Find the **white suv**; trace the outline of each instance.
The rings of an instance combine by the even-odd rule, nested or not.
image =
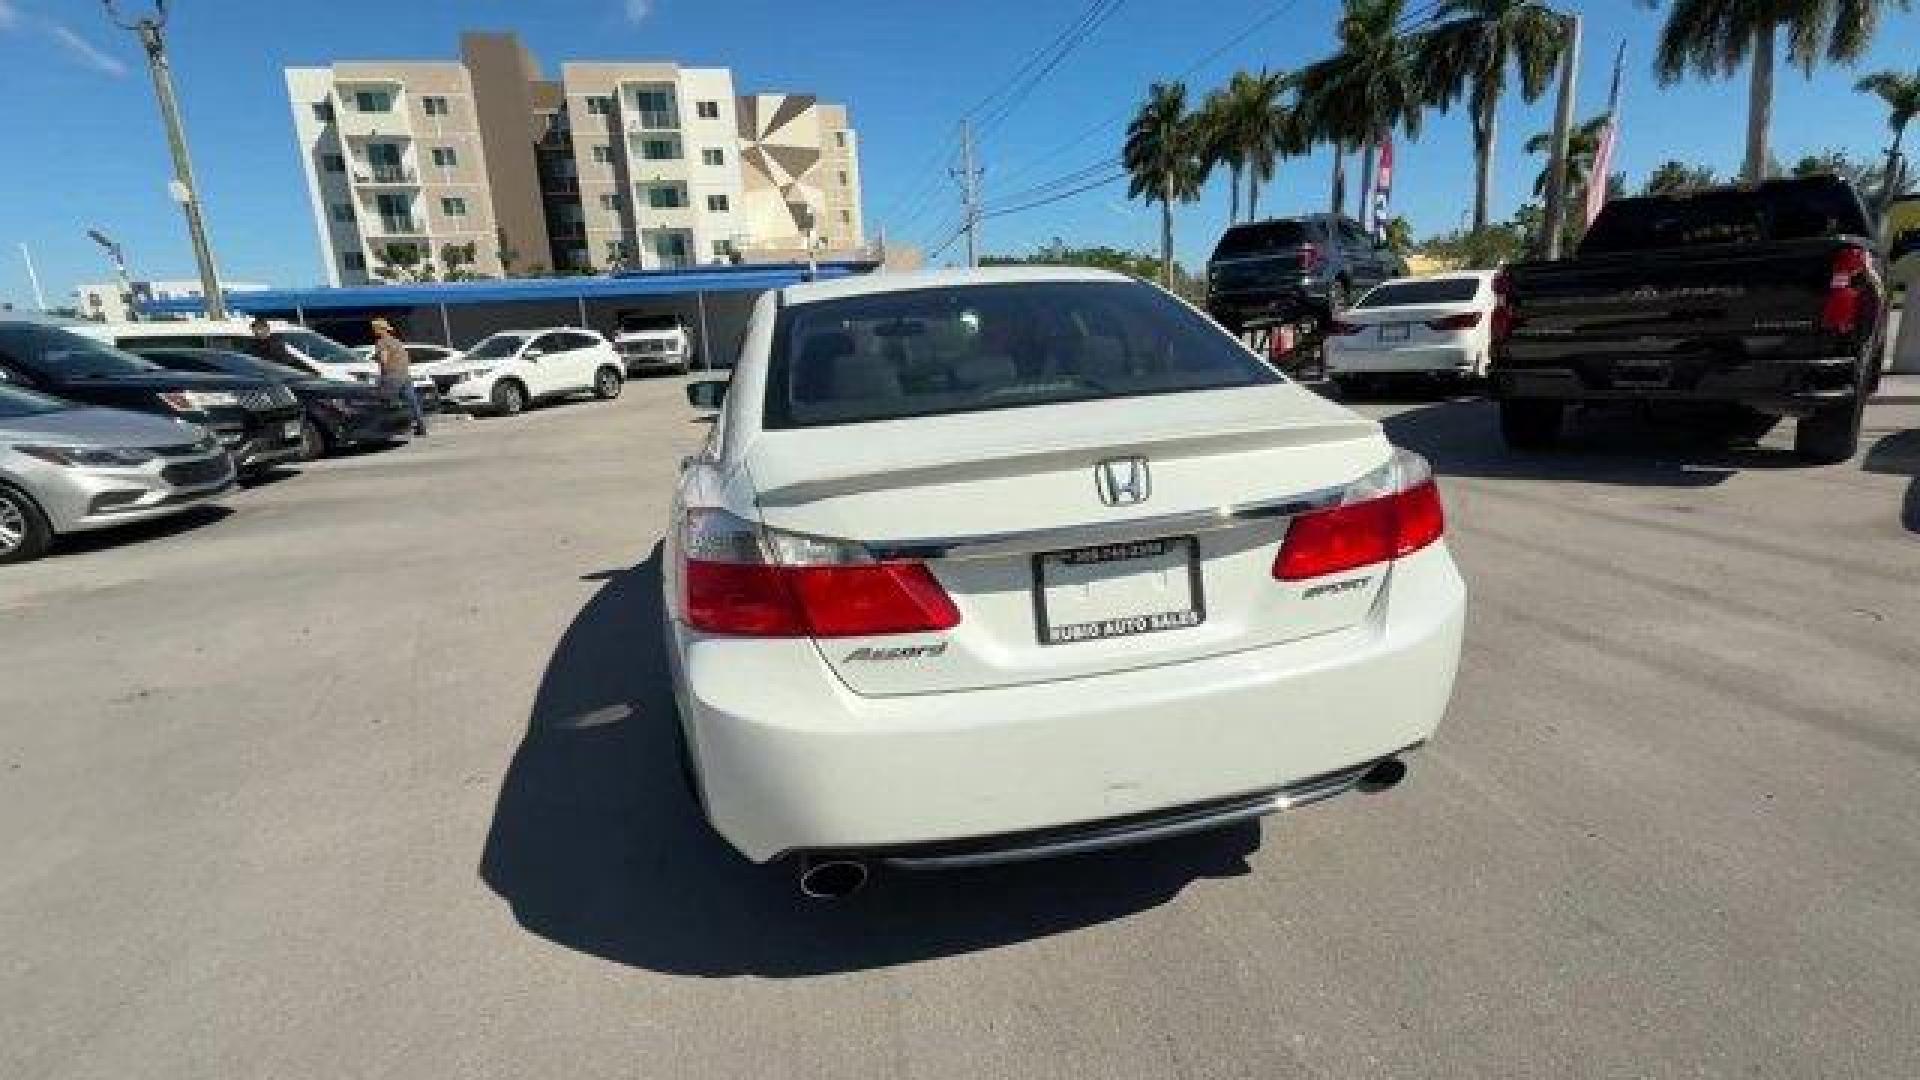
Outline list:
[[[648,371],[682,375],[688,370],[691,352],[690,337],[685,327],[676,324],[671,326],[638,328],[623,331],[616,336],[614,344],[625,363],[626,374],[633,377]]]
[[[475,345],[461,360],[438,366],[432,377],[444,400],[450,405],[491,411],[505,416],[519,413],[532,402],[589,392],[603,400],[619,397],[624,381],[622,358],[604,337],[588,329],[560,328],[498,332]]]

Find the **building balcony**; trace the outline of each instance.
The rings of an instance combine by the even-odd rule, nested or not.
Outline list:
[[[423,237],[427,235],[427,231],[421,221],[415,218],[389,215],[383,215],[369,222],[364,233],[370,237]]]
[[[336,108],[336,123],[341,137],[347,139],[413,139],[411,126],[406,113],[397,106],[394,110],[385,112],[361,112],[348,105]]]
[[[419,186],[420,182],[417,173],[404,167],[396,167],[388,166],[374,167],[356,163],[354,170],[354,182],[359,185],[374,186]]]

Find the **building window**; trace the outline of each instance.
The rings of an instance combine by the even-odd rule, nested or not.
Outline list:
[[[732,242],[724,239],[716,239],[711,242],[712,255],[716,262],[729,262],[733,254]]]
[[[629,261],[631,248],[627,240],[621,239],[607,240],[605,245],[606,259],[609,264],[624,264]]]
[[[617,212],[624,209],[625,201],[621,193],[613,192],[600,194],[599,203],[602,209],[612,212]]]
[[[342,253],[341,260],[343,269],[350,274],[364,274],[366,270],[366,261],[363,252],[354,251]]]
[[[845,187],[849,185],[849,177],[846,171],[842,170],[838,172],[838,182],[840,186]]]
[[[424,96],[422,102],[424,111],[427,116],[433,116],[444,117],[450,115],[449,100],[443,96]]]
[[[685,186],[677,184],[657,184],[647,187],[648,205],[653,208],[664,209],[679,208],[687,206],[687,196]]]
[[[725,162],[725,153],[722,148],[714,147],[703,148],[702,154],[703,164],[710,166],[723,166]]]
[[[465,199],[461,197],[443,197],[440,202],[443,216],[451,218],[467,216],[467,205]]]
[[[679,127],[674,94],[669,86],[654,89],[633,91],[632,98],[635,109],[639,115],[640,127],[647,129],[670,129]]]
[[[346,169],[345,157],[340,154],[328,153],[321,156],[323,170],[329,173],[344,173]]]
[[[311,103],[312,113],[316,121],[322,124],[329,124],[334,122],[335,118],[334,106],[331,100],[323,100]]]
[[[458,157],[454,147],[432,147],[431,158],[434,166],[438,168],[447,169],[458,167]]]
[[[730,202],[727,194],[708,194],[706,201],[708,211],[716,213],[724,213],[730,211]]]
[[[614,104],[614,98],[607,96],[596,95],[587,97],[586,102],[587,111],[589,115],[600,116],[612,115]]]
[[[391,113],[393,105],[393,95],[386,91],[360,91],[355,94],[356,110],[363,113]]]
[[[836,146],[844,148],[847,144],[847,133],[843,130],[839,130],[834,132]]]
[[[843,224],[851,224],[851,219],[850,210],[842,209],[839,212],[839,218]]]
[[[664,138],[657,137],[641,140],[642,157],[647,160],[657,161],[664,160],[677,160],[681,158],[680,141],[676,138]]]
[[[355,222],[357,216],[354,206],[350,203],[335,203],[330,206],[330,216],[334,222],[342,224],[351,224]]]
[[[700,119],[718,119],[720,115],[719,102],[710,100],[697,101],[697,114]]]
[[[592,147],[592,158],[594,162],[601,164],[610,164],[613,160],[612,146],[606,144],[597,144]]]

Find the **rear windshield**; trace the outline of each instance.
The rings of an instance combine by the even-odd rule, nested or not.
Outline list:
[[[1431,280],[1385,283],[1369,292],[1354,306],[1358,308],[1375,308],[1472,302],[1479,290],[1480,280],[1471,278],[1445,278]]]
[[[1245,224],[1232,227],[1221,238],[1214,253],[1214,258],[1237,258],[1277,253],[1294,249],[1313,240],[1303,222],[1280,220]]]
[[[802,304],[783,309],[778,318],[763,426],[770,429],[799,428],[1264,384],[1280,378],[1202,316],[1153,287],[1137,282],[1030,282],[899,291]]]
[[[1870,235],[1862,206],[1850,189],[1837,182],[1768,185],[1756,190],[1717,190],[1689,196],[1616,200],[1607,204],[1579,247],[1583,255],[1712,245],[1780,241],[1849,235]]]

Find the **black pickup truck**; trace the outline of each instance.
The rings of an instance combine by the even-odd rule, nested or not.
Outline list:
[[[1805,461],[1831,463],[1849,460],[1858,445],[1863,403],[1878,385],[1887,306],[1884,279],[1864,204],[1850,183],[1821,175],[1709,190],[1686,195],[1615,200],[1602,209],[1571,261],[1510,264],[1497,278],[1489,382],[1507,443],[1517,448],[1542,449],[1557,441],[1568,405],[1607,402],[1679,403],[1725,438],[1750,441],[1766,434],[1782,416],[1799,417],[1794,448]]]

